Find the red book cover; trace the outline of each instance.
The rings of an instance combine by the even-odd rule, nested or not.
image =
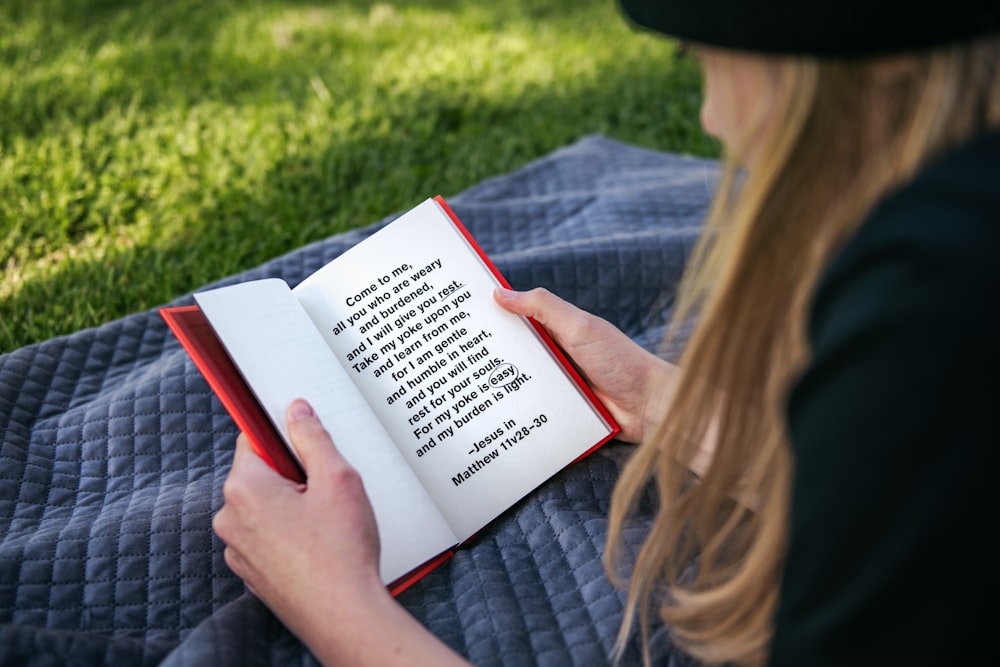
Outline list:
[[[305,473],[267,417],[198,306],[163,307],[159,311],[240,430],[246,434],[255,452],[276,471],[290,480],[301,483],[306,481]],[[397,596],[452,556],[453,551],[447,551],[388,585],[391,595]]]
[[[306,482],[306,475],[299,462],[284,442],[200,308],[193,305],[160,308],[161,314],[240,430],[246,434],[255,452],[276,471],[287,478],[297,482]],[[576,461],[582,459],[620,433],[620,428],[555,342],[537,322],[530,321],[539,338],[603,419],[611,427],[608,435],[585,451]],[[509,284],[444,200],[436,196],[435,201],[499,283],[509,288]],[[454,551],[448,550],[392,582],[388,588],[396,596],[450,557]]]

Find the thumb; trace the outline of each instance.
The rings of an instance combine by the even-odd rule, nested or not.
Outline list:
[[[570,339],[579,335],[593,319],[589,314],[543,288],[537,288],[524,292],[497,288],[494,292],[494,300],[506,310],[512,313],[532,318],[549,331],[559,344],[565,347],[572,342]]]
[[[308,479],[310,471],[320,466],[328,466],[339,463],[349,465],[334,445],[331,437],[316,415],[312,407],[305,399],[297,398],[289,404],[286,415],[290,438],[302,462]]]

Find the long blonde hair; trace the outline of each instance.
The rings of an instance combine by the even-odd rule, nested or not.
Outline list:
[[[672,396],[664,399],[664,420],[626,464],[612,498],[606,567],[613,580],[628,587],[628,606],[619,637],[620,650],[637,620],[647,647],[651,614],[657,611],[679,645],[704,662],[760,665],[767,656],[785,551],[793,462],[785,431],[783,409],[789,387],[808,359],[805,324],[811,291],[823,266],[881,196],[903,182],[932,157],[1000,121],[1000,39],[992,38],[920,53],[865,61],[822,61],[810,58],[783,58],[778,62],[781,84],[772,110],[781,129],[766,139],[750,174],[729,163],[684,283],[675,323],[695,314],[699,323],[681,359],[684,374]],[[632,512],[654,482],[658,506],[644,543],[633,562],[626,562],[621,540]],[[715,452],[705,473],[695,478],[688,467],[702,443],[711,440]]]

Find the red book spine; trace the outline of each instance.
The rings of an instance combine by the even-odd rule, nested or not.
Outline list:
[[[159,312],[178,339],[238,427],[247,437],[255,452],[274,469],[285,477],[297,482],[305,482],[305,474],[298,462],[288,449],[227,353],[198,306],[162,307]]]

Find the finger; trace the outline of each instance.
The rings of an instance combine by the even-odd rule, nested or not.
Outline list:
[[[327,466],[340,464],[349,465],[336,448],[329,434],[322,424],[311,406],[306,400],[299,398],[291,402],[286,413],[290,437],[294,446],[302,461],[307,477],[310,470],[318,466]]]
[[[248,436],[242,432],[237,436],[233,459],[234,466],[239,460],[255,454],[251,445]]]
[[[224,560],[226,564],[232,572],[241,578],[248,591],[256,597],[261,598],[256,589],[251,583],[249,579],[251,571],[249,562],[235,549],[231,547],[227,547],[223,552]]]
[[[212,520],[212,527],[213,531],[223,543],[228,544],[232,538],[231,533],[231,525],[230,512],[228,506],[224,505],[222,509],[216,513]]]
[[[255,587],[246,579],[244,579],[244,584],[250,593],[254,596],[262,600],[263,600],[262,596],[258,593]]]
[[[227,565],[238,574],[243,575],[245,562],[237,546],[246,543],[245,536],[241,537],[240,522],[227,504],[213,518],[212,525],[213,531],[225,546],[224,553]]]
[[[224,487],[224,494],[226,486],[232,486],[231,482],[238,480],[240,484],[248,484],[252,486],[259,484],[267,483],[266,478],[271,477],[283,478],[275,471],[259,456],[250,443],[249,438],[242,432],[237,438],[231,468]]]
[[[301,485],[284,478],[254,452],[245,436],[241,435],[237,439],[233,462],[222,488],[224,504],[213,520],[213,527],[217,535],[225,542],[230,543],[240,526],[241,518],[253,517],[262,502],[269,502],[288,489],[301,490]]]
[[[250,442],[249,438],[245,433],[240,433],[236,440],[235,448],[233,456],[232,468],[240,470],[271,469],[254,448]]]
[[[532,318],[548,330],[560,345],[565,345],[570,335],[580,333],[583,327],[590,322],[592,316],[543,288],[536,288],[526,292],[520,292],[498,288],[494,292],[494,297],[499,305],[510,312]]]
[[[247,565],[246,561],[239,552],[232,547],[228,546],[223,551],[224,560],[226,564],[232,572],[243,578],[247,572]]]

